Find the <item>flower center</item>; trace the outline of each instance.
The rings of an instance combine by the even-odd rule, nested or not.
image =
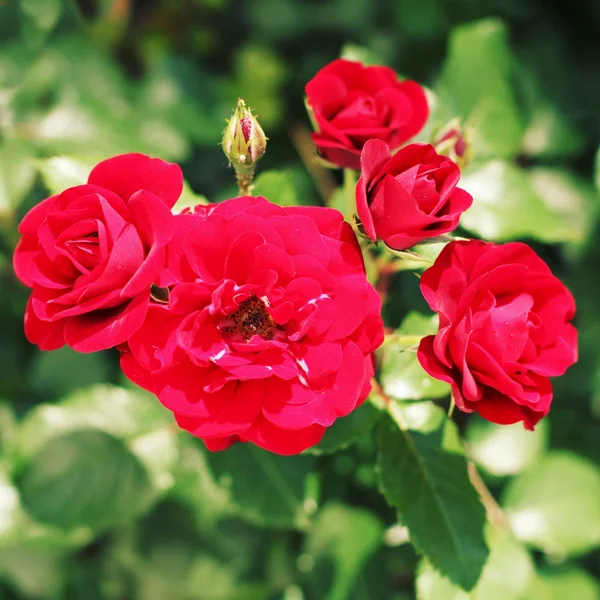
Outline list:
[[[228,324],[223,330],[224,333],[240,335],[244,341],[248,341],[253,335],[258,335],[268,340],[272,339],[278,327],[270,315],[263,301],[254,295],[249,298],[238,305],[238,309],[233,313],[228,316]]]

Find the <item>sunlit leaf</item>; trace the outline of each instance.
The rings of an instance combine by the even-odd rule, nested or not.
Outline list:
[[[447,384],[431,377],[425,372],[418,361],[416,351],[421,338],[426,335],[435,334],[437,330],[437,316],[425,316],[412,311],[404,320],[389,342],[385,346],[385,351],[381,369],[381,380],[385,391],[389,396],[401,400],[419,400],[425,398],[439,398],[449,395],[450,391]]]
[[[434,431],[423,433],[399,427],[390,417],[382,422],[379,434],[377,466],[381,490],[389,504],[397,508],[399,521],[408,528],[411,540],[417,550],[429,560],[433,566],[452,582],[466,590],[472,589],[478,580],[488,555],[483,533],[485,521],[485,512],[478,495],[468,479],[466,459],[455,446],[457,435],[454,424],[449,421]],[[447,431],[450,435],[451,444],[446,443]]]
[[[216,479],[220,486],[227,490],[230,501],[236,506],[240,515],[255,523],[276,528],[302,528],[308,525],[310,514],[318,507],[311,484],[311,473],[314,467],[314,458],[307,456],[294,456],[286,457],[267,452],[251,444],[237,444],[225,451],[208,454],[208,461]]]
[[[307,535],[304,550],[299,560],[301,568],[311,575],[311,583],[317,595],[324,600],[344,600],[349,597],[362,567],[370,555],[374,553],[382,542],[383,525],[373,514],[366,510],[348,507],[338,503],[330,503],[323,507],[317,515]],[[333,562],[333,572],[329,569]]]
[[[513,475],[519,473],[540,459],[547,445],[548,439],[548,420],[544,419],[536,425],[535,431],[527,431],[521,423],[509,425],[498,425],[474,416],[469,422],[466,434],[470,457],[490,474],[498,476]]]
[[[87,526],[95,529],[128,522],[149,506],[153,492],[147,473],[139,461],[127,448],[123,442],[108,434],[96,429],[80,429],[54,438],[46,443],[26,464],[19,478],[18,484],[22,493],[23,503],[32,516],[41,522],[69,529],[79,526]]]
[[[508,516],[515,534],[523,541],[547,553],[560,556],[580,554],[600,545],[600,469],[585,459],[566,452],[552,452],[509,483],[503,495],[503,506]]]

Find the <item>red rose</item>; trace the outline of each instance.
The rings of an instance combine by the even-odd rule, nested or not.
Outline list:
[[[18,228],[22,236],[14,255],[14,269],[19,279],[32,290],[25,314],[25,332],[28,340],[44,350],[56,349],[66,344],[81,352],[91,352],[113,347],[127,340],[142,324],[148,308],[150,287],[156,280],[165,262],[165,248],[172,235],[173,219],[170,209],[178,199],[184,184],[179,166],[138,154],[126,154],[101,162],[92,170],[87,184],[70,188],[58,195],[48,198],[29,211]]]
[[[363,146],[368,140],[374,138],[386,141],[393,148],[397,148],[420,131],[428,118],[429,110],[425,92],[420,85],[412,81],[399,81],[393,69],[381,66],[364,66],[358,62],[338,59],[323,67],[305,87],[307,101],[317,132],[312,135],[318,150],[323,157],[340,167],[360,169],[360,153]]]
[[[461,173],[458,166],[448,158],[437,154],[433,146],[426,144],[410,144],[392,155],[387,144],[379,140],[371,140],[366,143],[361,155],[362,168],[356,191],[357,213],[366,235],[374,241],[381,239],[394,250],[403,250],[421,242],[425,239],[438,236],[454,230],[458,225],[461,214],[472,205],[472,197],[464,190],[456,187]]]
[[[577,331],[569,322],[575,314],[574,299],[568,290],[531,248],[521,243],[494,244],[477,241],[451,242],[444,249],[432,267],[425,271],[421,279],[421,289],[430,307],[440,315],[439,332],[434,336],[427,336],[421,342],[418,353],[419,362],[431,376],[451,384],[457,407],[466,412],[476,411],[483,417],[495,423],[506,424],[522,421],[528,430],[549,412],[552,396],[550,377],[560,375],[577,360]]]
[[[295,454],[319,442],[327,427],[356,408],[367,396],[373,371],[372,352],[383,342],[383,332],[378,295],[366,279],[362,257],[354,233],[337,210],[311,207],[279,207],[262,198],[241,197],[176,217],[178,231],[170,244],[167,271],[171,280],[169,304],[151,304],[144,326],[130,340],[120,362],[129,379],[154,392],[174,414],[180,427],[203,439],[210,450],[222,450],[235,441],[248,441],[277,454]]]

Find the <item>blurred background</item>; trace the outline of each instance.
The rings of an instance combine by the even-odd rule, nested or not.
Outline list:
[[[253,0],[5,0],[0,3],[0,599],[99,600],[410,600],[596,600],[600,599],[600,312],[597,149],[600,142],[600,3],[591,0]],[[314,169],[302,88],[320,67],[340,55],[390,67],[430,88],[433,111],[424,139],[455,115],[471,125],[474,158],[463,177],[476,202],[462,220],[463,234],[499,241],[522,239],[533,245],[577,296],[581,361],[557,382],[552,414],[531,434],[516,426],[501,428],[464,415],[455,416],[484,479],[502,507],[514,537],[493,545],[492,557],[476,590],[467,595],[435,576],[409,545],[407,533],[376,489],[372,427],[378,415],[368,406],[330,431],[318,448],[306,455],[284,459],[243,445],[212,456],[192,436],[177,433],[168,410],[121,378],[116,352],[82,355],[66,349],[44,354],[26,342],[21,326],[27,291],[12,274],[11,255],[18,238],[17,224],[27,210],[49,194],[84,181],[92,164],[110,155],[138,151],[181,163],[187,180],[186,201],[219,200],[236,195],[234,179],[219,146],[223,126],[239,95],[255,110],[270,140],[256,190],[283,204],[336,204],[337,173]],[[386,393],[402,402],[427,402],[447,395],[447,388],[424,376],[412,355],[399,354],[381,367]],[[396,277],[384,312],[389,324],[411,334],[427,334],[430,321],[411,272]]]

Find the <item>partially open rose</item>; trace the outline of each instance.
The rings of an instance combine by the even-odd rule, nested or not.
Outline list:
[[[548,413],[552,399],[552,387],[549,377],[561,375],[577,360],[577,331],[570,323],[575,313],[575,302],[568,290],[531,248],[521,243],[494,244],[477,241],[451,242],[444,249],[432,267],[425,271],[421,279],[421,289],[430,307],[440,315],[439,332],[434,336],[427,336],[421,342],[418,353],[419,362],[431,376],[451,384],[456,407],[467,412],[476,411],[483,417],[495,423],[506,424],[523,421],[526,428],[532,429],[538,421]]]
[[[14,253],[14,269],[19,279],[32,290],[25,314],[25,332],[28,340],[44,350],[56,349],[66,344],[81,352],[92,352],[116,346],[127,340],[143,324],[150,298],[150,287],[157,279],[164,265],[167,245],[173,233],[173,217],[170,210],[182,192],[183,180],[180,168],[176,165],[138,154],[125,154],[99,163],[92,171],[86,184],[70,188],[58,195],[48,198],[29,211],[18,227],[22,237]]]
[[[324,158],[340,167],[359,170],[361,149],[370,138],[386,141],[392,149],[398,148],[422,129],[429,115],[429,108],[424,90],[418,83],[409,80],[399,81],[394,70],[384,66],[365,66],[358,62],[338,59],[323,67],[305,86],[306,100],[317,130],[312,136],[319,152]]]

